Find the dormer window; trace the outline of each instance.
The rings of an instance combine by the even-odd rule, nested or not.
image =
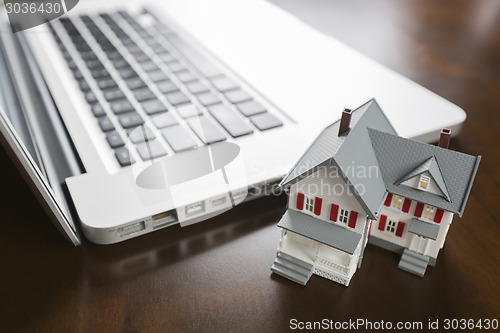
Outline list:
[[[312,198],[308,198],[306,197],[305,209],[311,212],[313,212],[314,204],[314,199]]]
[[[427,190],[429,186],[430,181],[430,177],[423,175],[421,175],[420,178],[418,185],[418,189],[425,191],[427,191]]]

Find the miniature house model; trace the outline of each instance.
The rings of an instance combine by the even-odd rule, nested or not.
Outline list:
[[[352,111],[345,109],[340,120],[325,128],[279,185],[289,191],[288,209],[278,224],[282,231],[276,259],[272,267],[273,272],[301,284],[306,284],[313,273],[347,286],[356,270],[361,264],[367,242],[400,254],[399,268],[423,276],[428,265],[434,266],[439,252],[443,245],[454,214],[462,215],[478,166],[480,158],[447,149],[451,132],[447,130],[442,131],[438,146],[423,143],[399,137],[374,99]]]

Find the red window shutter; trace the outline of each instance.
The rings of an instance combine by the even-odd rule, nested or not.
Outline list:
[[[385,215],[381,215],[379,222],[378,230],[384,231],[385,229],[387,218],[387,216]]]
[[[396,232],[396,236],[401,237],[402,237],[403,231],[404,231],[405,223],[400,221],[397,226]]]
[[[330,219],[331,221],[336,222],[337,220],[339,208],[339,206],[335,204],[332,204],[331,206]]]
[[[384,203],[385,206],[390,206],[392,199],[393,196],[392,193],[389,193],[386,198],[385,202]]]
[[[348,224],[349,227],[354,228],[356,227],[356,223],[358,214],[356,211],[351,211],[350,214]]]
[[[314,214],[319,215],[321,214],[322,202],[322,198],[318,197],[316,197],[315,200]]]
[[[369,237],[371,233],[372,223],[373,225],[373,220],[369,220],[369,224],[370,222],[369,227],[367,238],[368,237]]]
[[[296,208],[300,210],[303,210],[304,202],[304,194],[302,193],[298,193],[297,196],[297,203]]]
[[[421,217],[422,215],[423,210],[424,206],[424,204],[422,203],[417,203],[414,214],[415,217]]]
[[[434,222],[439,223],[441,222],[444,212],[442,209],[437,209],[436,213],[434,217]]]
[[[408,213],[411,205],[411,200],[406,198],[405,198],[403,205],[402,210],[404,213]]]

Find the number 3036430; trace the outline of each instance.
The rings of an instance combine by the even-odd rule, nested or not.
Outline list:
[[[44,13],[49,14],[56,13],[60,13],[63,9],[60,3],[56,2],[43,2],[39,3],[31,2],[19,2],[13,3],[9,2],[5,3],[5,7],[8,14],[27,14]]]
[[[445,319],[443,323],[444,324],[443,328],[447,330],[491,330],[489,329],[497,330],[499,326],[498,319],[482,319],[477,320],[471,319]]]

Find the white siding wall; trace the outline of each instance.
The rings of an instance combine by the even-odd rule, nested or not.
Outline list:
[[[319,197],[323,198],[321,214],[318,216],[311,212],[304,210],[301,211],[317,218],[349,229],[361,234],[363,233],[367,217],[366,213],[357,200],[349,190],[347,185],[337,173],[335,167],[329,166],[319,170],[310,176],[305,178],[291,186],[289,198],[289,208],[297,210],[296,206],[297,200],[297,193],[302,193],[307,197],[313,198]],[[351,228],[346,224],[339,222],[332,222],[330,219],[330,212],[332,203],[339,205],[339,212],[341,208],[356,211],[358,214],[355,229]]]
[[[387,220],[386,227],[389,220],[392,220],[396,222],[396,228],[399,221],[406,223],[401,238],[387,231],[382,231],[378,230],[379,225],[379,221],[374,221],[371,228],[371,235],[406,248],[410,249],[413,239],[417,237],[415,234],[408,232],[412,218],[414,218],[414,213],[417,203],[413,199],[408,213],[405,213],[393,207],[382,206],[381,215],[387,215]],[[436,223],[431,220],[425,219],[423,216],[418,219],[441,226],[436,240],[426,239],[421,253],[431,257],[436,258],[441,247],[443,247],[448,230],[453,218],[453,213],[445,211],[440,224]]]

